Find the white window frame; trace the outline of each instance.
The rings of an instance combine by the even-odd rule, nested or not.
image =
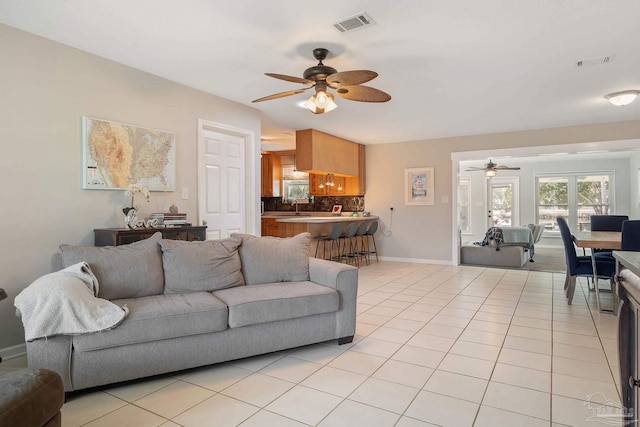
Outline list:
[[[535,198],[534,202],[535,206],[535,222],[540,224],[539,215],[539,178],[547,178],[552,177],[563,178],[567,178],[568,182],[568,217],[567,221],[570,229],[577,230],[578,222],[577,181],[579,177],[605,175],[609,176],[609,210],[610,214],[615,214],[616,207],[615,198],[615,171],[590,171],[563,173],[554,173],[534,174]],[[560,236],[559,230],[545,230],[545,235],[553,235]]]

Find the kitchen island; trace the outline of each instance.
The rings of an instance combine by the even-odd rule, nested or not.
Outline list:
[[[309,249],[312,256],[315,252],[316,245],[317,243],[315,237],[329,234],[336,223],[343,223],[343,232],[353,222],[359,223],[364,222],[377,221],[379,217],[374,215],[364,217],[360,212],[357,217],[350,214],[344,214],[337,216],[329,214],[303,212],[298,215],[289,212],[285,213],[275,213],[265,212],[262,219],[277,224],[277,235],[274,228],[272,235],[276,235],[280,237],[291,237],[303,232],[308,232],[312,235]]]

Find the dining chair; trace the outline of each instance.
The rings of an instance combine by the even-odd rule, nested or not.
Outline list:
[[[590,218],[590,231],[613,231],[620,232],[622,229],[622,225],[624,221],[628,220],[628,215],[592,215]],[[597,252],[601,252],[611,254],[612,251],[608,249],[603,249],[593,248],[592,251]]]
[[[564,287],[565,293],[568,300],[568,305],[572,304],[575,289],[576,277],[584,277],[588,278],[593,277],[593,265],[591,256],[577,256],[570,230],[566,221],[563,217],[557,217],[557,222],[561,235],[565,251],[565,257],[567,269]],[[615,259],[604,256],[595,256],[596,269],[598,277],[603,278],[611,279],[615,273]],[[599,299],[597,292],[595,297]]]
[[[628,220],[623,222],[622,227],[622,231],[621,250],[626,251],[640,251],[640,220]]]

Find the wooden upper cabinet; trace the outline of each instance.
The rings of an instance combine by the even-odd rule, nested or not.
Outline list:
[[[337,176],[358,176],[360,171],[359,165],[360,149],[361,144],[350,141],[312,129],[296,131],[296,153],[297,169],[303,171],[320,175],[329,173],[333,173]]]
[[[273,154],[267,153],[261,153],[261,195],[264,197],[273,197],[273,162],[274,158]]]
[[[358,160],[358,169],[359,171],[357,176],[334,176],[335,186],[326,186],[327,174],[318,174],[310,173],[309,177],[310,195],[317,196],[346,196],[365,195],[366,190],[365,181],[366,183],[365,150],[365,146],[359,144],[358,151],[359,151]],[[324,186],[323,189],[319,187],[321,181]],[[338,183],[342,184],[342,188],[338,189]]]

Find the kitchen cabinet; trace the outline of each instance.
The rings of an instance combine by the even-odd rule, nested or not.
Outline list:
[[[337,176],[358,176],[360,169],[360,144],[331,135],[312,129],[296,131],[296,146],[297,166],[298,170],[316,174],[323,174],[332,173]]]
[[[281,193],[282,177],[281,156],[272,152],[261,152],[261,197],[279,197]]]
[[[358,159],[357,157],[358,172],[357,176],[340,176],[334,175],[333,179],[335,186],[327,186],[327,173],[322,174],[309,173],[309,183],[310,195],[317,196],[349,196],[364,195],[366,191],[365,145],[358,144]],[[338,183],[342,183],[342,189],[338,189]],[[321,181],[324,185],[324,189],[319,187]]]
[[[268,236],[279,237],[279,226],[277,222],[276,223],[276,218],[261,218],[261,236]]]

